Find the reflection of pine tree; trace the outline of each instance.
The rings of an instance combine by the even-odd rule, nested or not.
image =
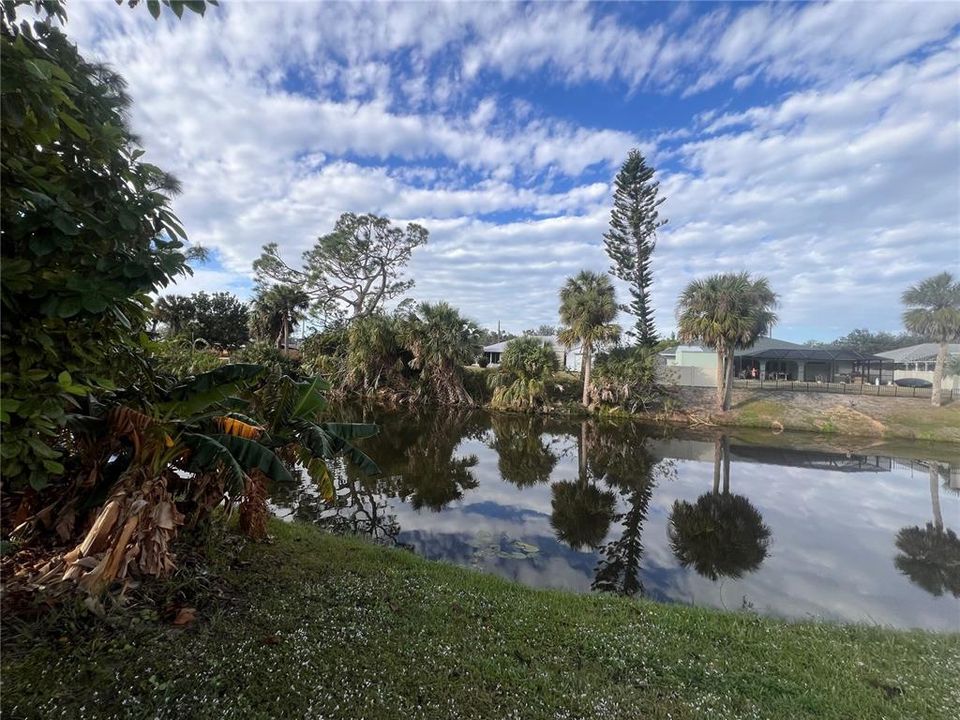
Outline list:
[[[955,597],[960,597],[960,540],[953,530],[944,528],[939,495],[939,462],[929,461],[930,488],[933,522],[923,527],[909,527],[901,529],[897,536],[896,546],[901,553],[895,559],[896,568],[915,584],[934,596],[939,596],[948,591]]]
[[[730,494],[730,459],[728,439],[724,436],[716,442],[715,451],[713,492],[700,496],[694,504],[684,501],[676,501],[673,506],[668,533],[674,554],[683,567],[692,567],[700,574],[713,580],[722,576],[740,578],[745,573],[755,571],[767,556],[771,533],[758,510],[743,496]],[[721,468],[723,476],[723,491],[720,491]]]
[[[673,464],[668,461],[657,462],[646,446],[647,437],[640,426],[629,425],[597,433],[589,463],[592,471],[603,478],[610,487],[619,492],[627,508],[626,512],[615,516],[614,520],[623,526],[620,537],[604,546],[592,585],[592,589],[630,596],[643,593],[640,568],[644,550],[642,534],[654,488],[658,478],[674,471]]]
[[[640,577],[640,564],[644,551],[642,540],[643,525],[646,519],[650,500],[652,496],[653,483],[648,478],[638,482],[636,487],[629,493],[627,501],[629,509],[626,513],[616,516],[615,520],[622,523],[622,533],[619,539],[607,544],[602,550],[603,556],[598,564],[592,586],[594,590],[619,593],[625,595],[643,594],[643,586]]]
[[[491,420],[493,436],[489,446],[498,453],[498,468],[502,478],[521,488],[547,482],[558,461],[557,457],[543,440],[544,424],[542,418],[535,416],[505,415],[492,415]]]

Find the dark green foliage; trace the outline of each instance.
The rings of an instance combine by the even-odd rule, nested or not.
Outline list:
[[[254,270],[273,282],[295,286],[307,294],[314,313],[328,324],[344,316],[355,318],[381,311],[388,300],[401,296],[413,286],[413,281],[403,279],[402,274],[414,250],[427,242],[428,234],[425,228],[412,223],[403,228],[394,227],[387,218],[366,214],[344,213],[336,222],[333,232],[318,239],[313,248],[303,254],[301,269],[295,269],[281,259],[277,242],[265,245],[261,256],[254,264]]]
[[[740,578],[746,573],[756,570],[767,556],[771,533],[757,510],[746,497],[724,493],[705,493],[694,504],[684,501],[674,501],[668,532],[673,551],[682,567],[692,566],[698,573],[715,581],[720,577]]]
[[[290,335],[301,322],[305,319],[310,300],[308,295],[297,286],[286,284],[262,286],[258,291],[252,305],[250,316],[250,334],[258,341],[272,343],[277,347],[287,349]]]
[[[284,352],[271,343],[263,341],[256,341],[248,344],[231,355],[232,360],[241,363],[250,363],[269,367],[274,374],[286,375],[296,377],[304,373],[301,363],[295,358]]]
[[[558,481],[551,486],[552,495],[550,524],[555,531],[558,539],[567,544],[574,550],[599,548],[607,534],[615,513],[616,496],[613,492],[601,489],[583,479],[579,481]]]
[[[902,332],[898,334],[882,331],[873,331],[865,329],[856,329],[844,336],[830,342],[808,341],[806,345],[814,347],[834,347],[851,349],[866,354],[873,354],[925,342],[927,340],[921,336],[910,333]]]
[[[656,350],[641,347],[616,348],[598,355],[595,362],[592,392],[594,401],[599,404],[620,408],[629,412],[650,411],[661,406],[665,397],[665,390],[657,383],[655,367]]]
[[[546,400],[548,385],[558,368],[558,359],[553,347],[538,337],[525,336],[508,342],[504,350],[497,373],[490,377],[495,389],[492,403],[499,408],[532,409],[542,406]]]
[[[631,150],[615,180],[614,206],[611,212],[609,229],[604,235],[606,251],[611,260],[611,274],[628,283],[632,299],[626,309],[637,318],[633,329],[627,332],[642,346],[653,347],[657,340],[650,295],[652,281],[651,260],[655,245],[657,229],[668,221],[659,217],[659,207],[666,199],[658,196],[659,182],[654,181],[655,170],[647,165],[644,156],[637,150]]]
[[[895,559],[896,568],[914,583],[933,595],[938,597],[947,592],[956,598],[960,596],[960,540],[953,530],[940,527],[928,522],[925,528],[909,527],[901,529],[897,536],[896,546],[900,553]]]
[[[50,475],[63,471],[57,454],[49,448],[75,398],[97,387],[124,383],[137,377],[142,369],[142,332],[150,303],[147,294],[165,287],[174,276],[188,272],[183,243],[186,235],[169,208],[170,197],[179,189],[175,179],[142,159],[143,152],[125,121],[130,105],[123,80],[109,69],[85,61],[61,31],[44,22],[16,21],[18,2],[3,3],[0,119],[0,222],[2,226],[2,340],[3,452],[2,472],[7,482],[44,487]],[[61,3],[41,3],[40,14],[64,17]]]
[[[542,416],[497,414],[491,417],[493,436],[490,445],[498,454],[498,469],[503,479],[521,488],[548,482],[559,458],[544,439],[544,425]]]
[[[184,336],[192,340],[202,340],[211,346],[228,349],[237,347],[247,342],[250,336],[249,325],[249,313],[246,305],[230,292],[216,292],[211,294],[200,292],[189,296],[171,295],[160,297],[154,306],[153,319],[164,324],[167,337]]]

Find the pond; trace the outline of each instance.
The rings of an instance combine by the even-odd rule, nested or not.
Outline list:
[[[335,531],[361,533],[422,555],[494,573],[534,587],[613,592],[668,602],[745,611],[793,619],[815,619],[959,631],[960,619],[960,463],[947,451],[911,453],[914,459],[824,449],[815,436],[761,435],[748,438],[671,430],[626,422],[609,423],[468,411],[401,412],[357,409],[344,412],[343,420],[379,423],[381,434],[357,444],[380,464],[382,476],[365,477],[352,467],[335,467],[336,498],[326,503],[308,476],[295,487],[274,488],[271,503],[278,516],[311,521]]]

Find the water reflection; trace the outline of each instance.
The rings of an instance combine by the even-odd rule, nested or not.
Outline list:
[[[752,606],[757,612],[790,617],[815,617],[960,630],[960,544],[949,519],[960,516],[960,496],[940,490],[960,487],[957,465],[842,453],[791,443],[782,435],[776,447],[747,443],[732,436],[673,434],[638,425],[452,410],[393,413],[351,407],[337,412],[344,420],[380,423],[382,434],[360,444],[384,470],[379,478],[364,477],[351,467],[335,467],[336,499],[326,504],[307,478],[296,488],[276,489],[271,499],[278,515],[316,522],[335,531],[367,534],[383,542],[409,547],[422,555],[491,571],[531,585],[648,596],[661,600],[725,607]]]
[[[715,581],[722,577],[741,578],[745,573],[757,570],[767,556],[772,531],[763,521],[761,514],[745,496],[730,494],[730,446],[728,437],[723,436],[715,440],[714,481],[712,492],[700,496],[693,504],[679,500],[674,503],[670,518],[669,536],[671,547],[682,567],[692,567],[701,575]],[[721,471],[723,480],[722,493],[720,489]]]
[[[948,592],[954,597],[960,597],[960,540],[954,531],[944,526],[940,500],[940,480],[942,475],[945,484],[949,483],[950,475],[949,466],[930,460],[929,465],[929,482],[933,521],[926,523],[925,527],[914,526],[901,529],[897,535],[896,546],[900,553],[895,559],[896,568],[914,583],[936,597]]]

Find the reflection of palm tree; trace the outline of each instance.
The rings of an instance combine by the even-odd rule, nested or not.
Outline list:
[[[915,526],[901,529],[897,536],[896,546],[901,553],[895,559],[896,568],[914,583],[936,597],[948,591],[955,597],[960,597],[960,542],[954,530],[944,529],[939,496],[939,464],[935,461],[929,461],[930,489],[933,521],[922,528]]]
[[[578,481],[558,481],[552,485],[552,512],[550,522],[560,540],[576,550],[586,547],[592,549],[598,548],[606,536],[615,511],[615,494],[610,491],[602,491],[588,479],[588,467],[587,463],[589,438],[587,421],[581,423],[578,447]]]
[[[493,434],[491,446],[498,454],[498,468],[502,478],[522,488],[547,482],[558,460],[548,445],[543,442],[544,420],[535,416],[494,415],[491,419]]]
[[[725,436],[716,443],[714,470],[714,492],[700,496],[694,505],[682,500],[673,504],[668,532],[673,552],[683,567],[692,567],[701,575],[716,581],[721,576],[739,578],[745,573],[755,571],[766,557],[770,541],[771,531],[764,523],[761,514],[744,496],[729,494],[729,442]],[[723,491],[718,490],[722,466],[723,474]]]
[[[595,549],[600,546],[608,531],[615,510],[615,496],[613,492],[600,490],[583,476],[577,481],[559,481],[552,485],[552,512],[550,521],[559,539],[576,551],[584,547]]]

